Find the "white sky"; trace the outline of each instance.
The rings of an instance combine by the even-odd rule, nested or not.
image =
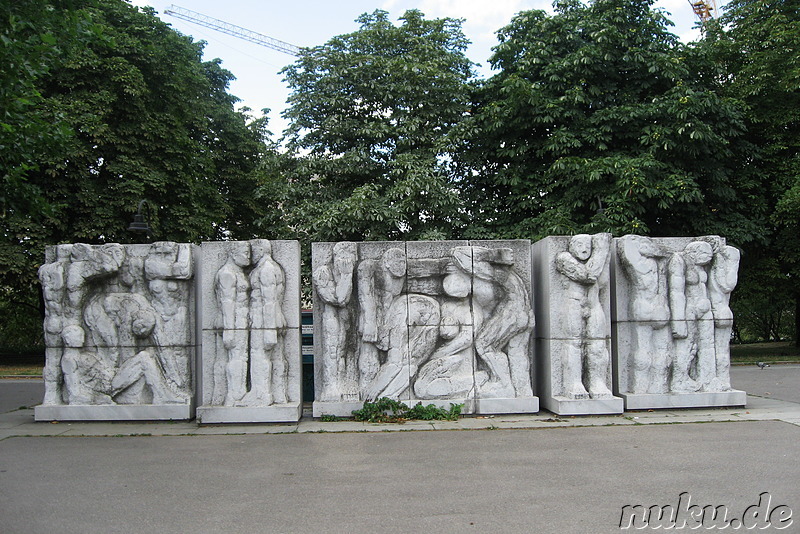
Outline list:
[[[495,32],[508,23],[516,12],[531,9],[544,9],[552,12],[551,0],[268,0],[132,0],[133,5],[153,7],[161,18],[182,33],[207,42],[204,59],[221,58],[224,66],[238,78],[231,83],[230,92],[243,100],[241,104],[257,111],[269,107],[270,130],[279,135],[287,123],[280,117],[289,91],[277,71],[294,60],[292,56],[167,15],[162,12],[173,4],[302,47],[322,45],[334,36],[358,30],[355,20],[360,14],[380,9],[388,11],[393,22],[408,9],[420,9],[427,18],[449,17],[466,19],[462,29],[472,43],[467,52],[471,60],[482,65],[478,72],[485,76],[489,74],[488,63],[492,48],[496,43]],[[666,9],[675,25],[671,30],[686,42],[696,39],[699,34],[689,0],[658,0],[654,6]]]

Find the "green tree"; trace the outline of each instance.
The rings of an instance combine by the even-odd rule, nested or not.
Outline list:
[[[586,5],[577,0],[557,0],[554,16],[538,10],[519,13],[500,33],[491,63],[499,72],[478,89],[473,119],[464,125],[463,166],[473,172],[462,188],[468,193],[473,222],[467,235],[535,237],[583,231],[669,235],[723,234],[736,243],[754,239],[759,233],[759,219],[742,214],[737,202],[755,185],[733,172],[737,158],[746,157],[746,148],[739,143],[744,129],[742,114],[735,102],[721,98],[695,75],[692,53],[669,30],[670,23],[661,11],[652,9],[652,0],[596,0]]]
[[[156,238],[183,241],[253,236],[259,208],[252,194],[257,185],[254,171],[265,148],[262,140],[264,121],[251,122],[245,114],[233,110],[236,98],[225,92],[232,75],[217,61],[202,62],[202,44],[173,30],[148,8],[141,11],[122,0],[75,0],[67,3],[41,2],[36,10],[29,1],[13,13],[14,24],[5,30],[19,51],[18,58],[32,65],[25,82],[12,97],[18,104],[11,143],[26,157],[4,162],[4,181],[8,175],[40,195],[44,210],[29,202],[5,202],[2,218],[2,240],[0,244],[0,285],[6,298],[35,305],[37,266],[42,262],[44,245],[62,242],[129,242],[142,239],[126,231],[140,200],[146,200],[146,216]],[[60,21],[75,19],[88,26],[77,46],[66,42],[67,33],[58,29]],[[42,127],[42,120],[55,118],[56,144]],[[26,104],[26,93],[34,96],[34,105]],[[66,38],[64,43],[50,38],[50,34]],[[42,134],[28,137],[27,128]]]
[[[279,166],[281,177],[271,181],[261,192],[262,198],[273,198],[291,218],[280,225],[308,240],[418,239],[447,237],[451,232],[451,218],[459,207],[458,195],[448,171],[449,151],[446,134],[466,115],[473,64],[463,55],[467,44],[459,20],[445,19],[426,20],[421,12],[412,9],[401,17],[402,24],[394,26],[382,10],[359,17],[360,30],[333,38],[324,45],[303,50],[298,60],[283,71],[292,91],[286,116],[290,121],[285,137],[291,157],[283,158]]]
[[[738,305],[744,310],[757,310],[767,324],[780,324],[779,317],[793,314],[795,323],[795,342],[800,343],[800,250],[800,0],[732,0],[726,6],[724,14],[716,23],[709,26],[702,44],[705,50],[727,75],[719,78],[720,90],[727,96],[740,99],[746,104],[749,141],[758,148],[758,153],[742,171],[756,175],[760,183],[760,190],[771,216],[771,222],[765,234],[767,241],[751,248],[745,259],[753,275],[746,279],[752,286],[739,293]],[[764,295],[772,296],[764,303]],[[787,297],[792,303],[786,308]]]

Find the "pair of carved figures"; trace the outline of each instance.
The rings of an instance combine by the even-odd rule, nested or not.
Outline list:
[[[628,235],[617,240],[617,255],[628,291],[627,302],[619,302],[620,307],[627,305],[628,319],[632,327],[632,337],[627,369],[627,386],[630,393],[659,393],[714,392],[730,390],[730,360],[729,345],[734,317],[729,306],[730,294],[736,285],[740,252],[717,236],[701,237],[696,239],[650,238]]]
[[[269,240],[256,239],[248,242],[242,241],[216,244],[223,246],[222,264],[213,275],[213,288],[215,308],[214,330],[215,344],[211,360],[207,365],[208,382],[206,404],[217,406],[265,406],[287,403],[287,382],[288,364],[284,348],[286,324],[283,308],[285,285],[285,272],[272,256],[272,244]]]
[[[188,403],[191,389],[189,342],[191,335],[188,310],[189,281],[192,277],[191,246],[168,242],[158,242],[151,245],[129,245],[111,244],[94,246],[85,244],[59,245],[48,249],[47,262],[39,268],[46,313],[44,327],[47,355],[44,372],[46,405],[183,404]]]
[[[313,277],[317,348],[317,400],[323,402],[356,401],[383,397],[429,399],[532,397],[530,373],[529,343],[533,320],[530,292],[530,270],[520,273],[511,248],[479,246],[468,242],[416,243],[360,243],[315,243]]]

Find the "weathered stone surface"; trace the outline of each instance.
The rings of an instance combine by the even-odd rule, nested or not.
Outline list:
[[[530,367],[533,318],[531,305],[530,245],[529,241],[471,242],[463,241],[421,242],[317,243],[312,246],[315,326],[315,386],[317,390],[314,414],[349,415],[354,406],[385,396],[412,403],[465,404],[465,414],[477,409],[476,399],[533,399]],[[528,402],[524,411],[538,411],[538,402]]]
[[[194,319],[193,294],[193,245],[158,241],[152,244],[128,245],[111,244],[101,245],[74,244],[49,247],[39,274],[44,290],[46,316],[45,320],[46,362],[44,373],[46,388],[43,404],[36,412],[36,420],[75,420],[76,413],[81,420],[146,418],[151,419],[190,418],[193,404]],[[134,407],[148,406],[140,411]]]
[[[539,368],[538,372],[539,396],[543,406],[554,413],[567,415],[621,413],[624,409],[622,399],[611,394],[612,384],[609,269],[611,240],[611,234],[582,234],[570,237],[548,237],[534,244],[532,250],[537,324],[535,332]]]
[[[674,407],[682,401],[668,400],[675,395],[686,394],[731,392],[729,373],[730,362],[729,345],[732,323],[732,314],[727,304],[736,281],[740,253],[718,236],[675,238],[648,238],[640,236],[625,236],[615,240],[613,251],[613,274],[615,281],[613,334],[617,391],[626,398],[626,407],[632,408],[631,394],[636,396],[635,406],[649,408]],[[744,395],[693,395],[690,406],[730,405],[731,400],[744,402]]]
[[[288,414],[300,415],[301,392],[299,243],[295,241],[272,241],[257,239],[249,241],[202,243],[200,304],[203,329],[201,396],[202,404],[198,409],[198,418],[202,423],[287,421]]]

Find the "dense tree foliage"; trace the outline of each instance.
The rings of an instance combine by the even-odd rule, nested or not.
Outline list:
[[[126,231],[140,200],[146,199],[146,215],[156,238],[183,241],[253,236],[258,208],[252,194],[256,186],[253,172],[263,152],[261,122],[249,124],[246,116],[234,110],[236,99],[225,91],[232,76],[216,61],[202,62],[202,45],[174,31],[146,8],[143,12],[120,0],[76,0],[64,3],[23,1],[6,9],[3,46],[15,53],[16,67],[4,65],[3,79],[12,78],[9,68],[23,72],[21,82],[3,87],[3,103],[11,102],[11,150],[3,149],[3,177],[6,187],[0,247],[0,284],[9,298],[30,303],[44,246],[64,241],[103,242],[142,239]],[[77,34],[79,41],[69,45],[67,32]],[[61,24],[72,22],[72,29],[61,29]]]
[[[721,74],[718,78],[720,93],[746,103],[747,138],[759,151],[740,172],[753,175],[759,182],[760,203],[767,206],[771,224],[765,230],[764,239],[747,248],[743,266],[746,275],[733,300],[743,324],[751,330],[749,334],[768,339],[786,337],[787,324],[793,312],[796,332],[800,321],[800,0],[733,0],[726,5],[725,14],[709,28],[700,47],[715,63]],[[800,344],[800,336],[795,335],[795,340]]]
[[[739,109],[693,77],[686,50],[668,30],[669,23],[664,14],[651,8],[652,0],[597,0],[586,6],[577,0],[560,0],[553,16],[539,10],[522,12],[498,33],[500,42],[491,61],[499,73],[487,81],[479,92],[474,120],[466,126],[465,164],[474,171],[464,182],[472,203],[473,221],[485,220],[469,230],[475,234],[538,238],[550,234],[595,230],[662,235],[721,233],[739,241],[753,238],[758,229],[734,207],[740,200],[740,190],[750,187],[737,181],[731,162],[741,155],[742,116]]]
[[[292,91],[286,116],[291,122],[286,134],[287,146],[295,158],[281,166],[281,179],[289,179],[292,190],[284,200],[291,205],[292,226],[315,240],[356,239],[412,239],[446,237],[451,232],[453,214],[458,213],[458,197],[446,166],[448,159],[447,134],[467,111],[471,64],[464,54],[467,43],[458,20],[446,19],[426,20],[421,12],[412,10],[401,16],[402,24],[394,25],[383,10],[360,16],[360,30],[334,38],[323,45],[302,51],[299,59],[283,71]],[[280,194],[280,187],[261,192],[266,196]],[[302,201],[290,201],[299,195]]]

